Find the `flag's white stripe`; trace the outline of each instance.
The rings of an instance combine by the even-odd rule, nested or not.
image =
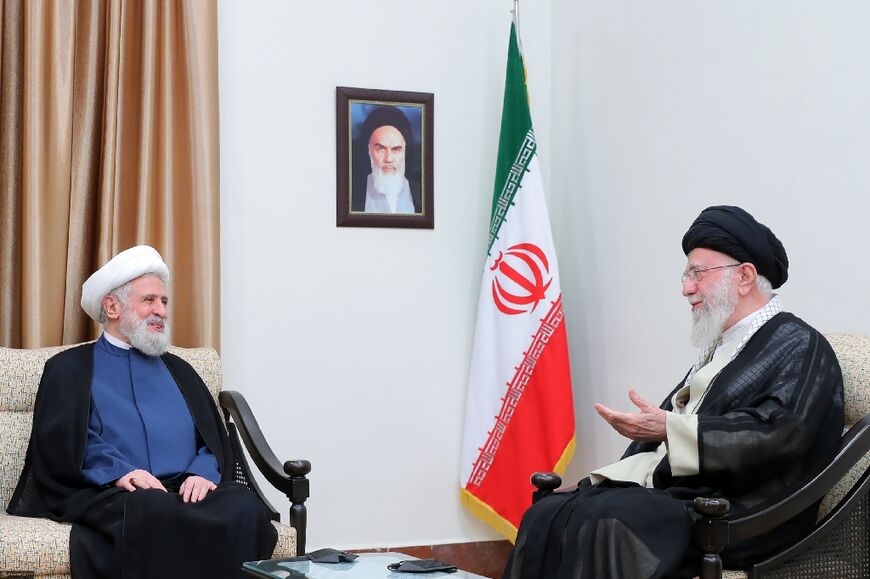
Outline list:
[[[505,216],[510,209],[510,201],[523,180],[527,166],[532,160],[537,158],[536,152],[536,141],[533,132],[530,128],[508,172],[508,176],[495,204],[494,215],[491,221],[488,246],[492,248],[495,237],[499,235],[499,231],[502,226]]]

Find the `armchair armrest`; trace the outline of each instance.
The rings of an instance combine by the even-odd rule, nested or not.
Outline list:
[[[245,447],[258,469],[272,486],[284,493],[290,501],[289,522],[297,531],[297,554],[301,555],[305,553],[305,547],[307,520],[307,510],[304,503],[309,496],[309,480],[305,477],[311,470],[310,462],[306,460],[292,460],[281,463],[275,455],[265,438],[247,402],[240,392],[224,390],[219,393],[219,401],[226,419],[232,418]]]
[[[531,482],[537,489],[533,494],[533,503],[550,494],[561,486],[562,480],[558,474],[551,472],[535,472],[531,477]]]

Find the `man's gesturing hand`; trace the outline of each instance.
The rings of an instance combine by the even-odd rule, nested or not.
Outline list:
[[[635,413],[626,413],[613,410],[601,404],[595,404],[594,408],[618,433],[634,441],[663,441],[667,439],[665,411],[648,403],[639,396],[632,388],[629,392],[629,398],[641,412]]]
[[[216,485],[210,481],[200,476],[192,475],[187,478],[181,485],[179,489],[179,493],[182,497],[185,503],[190,502],[195,503],[203,499],[209,491],[216,489]]]
[[[158,489],[166,492],[165,488],[159,480],[150,473],[141,469],[137,469],[127,474],[115,481],[114,485],[132,492],[138,488],[145,489]]]

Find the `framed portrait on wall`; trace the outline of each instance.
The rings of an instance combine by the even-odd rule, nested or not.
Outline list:
[[[370,227],[434,228],[433,147],[434,94],[345,87],[336,87],[337,148],[337,226]]]

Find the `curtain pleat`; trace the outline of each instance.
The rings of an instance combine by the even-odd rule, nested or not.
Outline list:
[[[81,283],[97,266],[94,256],[94,249],[99,243],[96,227],[102,164],[102,144],[104,129],[104,90],[106,71],[106,4],[99,0],[78,0],[74,41],[74,71],[72,94],[72,134],[68,242],[66,258],[66,270],[62,343],[74,343],[93,337],[96,325],[80,312]]]
[[[0,184],[0,259],[0,340],[4,346],[33,347],[82,341],[96,336],[100,328],[80,310],[81,283],[96,269],[121,250],[142,243],[153,245],[170,265],[170,316],[174,343],[185,346],[219,346],[219,214],[216,7],[212,1],[124,1],[80,0],[76,2],[1,0],[3,5],[2,84],[0,103],[3,126]],[[18,26],[20,41],[8,31]]]
[[[69,184],[71,167],[73,44],[75,3],[34,0],[24,2],[23,143],[21,163],[22,177],[21,200],[21,289],[23,300],[21,308],[21,337],[23,344],[59,344],[62,337],[69,217]]]
[[[21,309],[22,303],[21,280],[21,226],[22,206],[21,202],[22,178],[21,163],[23,142],[22,125],[23,83],[23,44],[24,28],[23,3],[19,0],[0,0],[0,343],[13,345],[22,343]]]

